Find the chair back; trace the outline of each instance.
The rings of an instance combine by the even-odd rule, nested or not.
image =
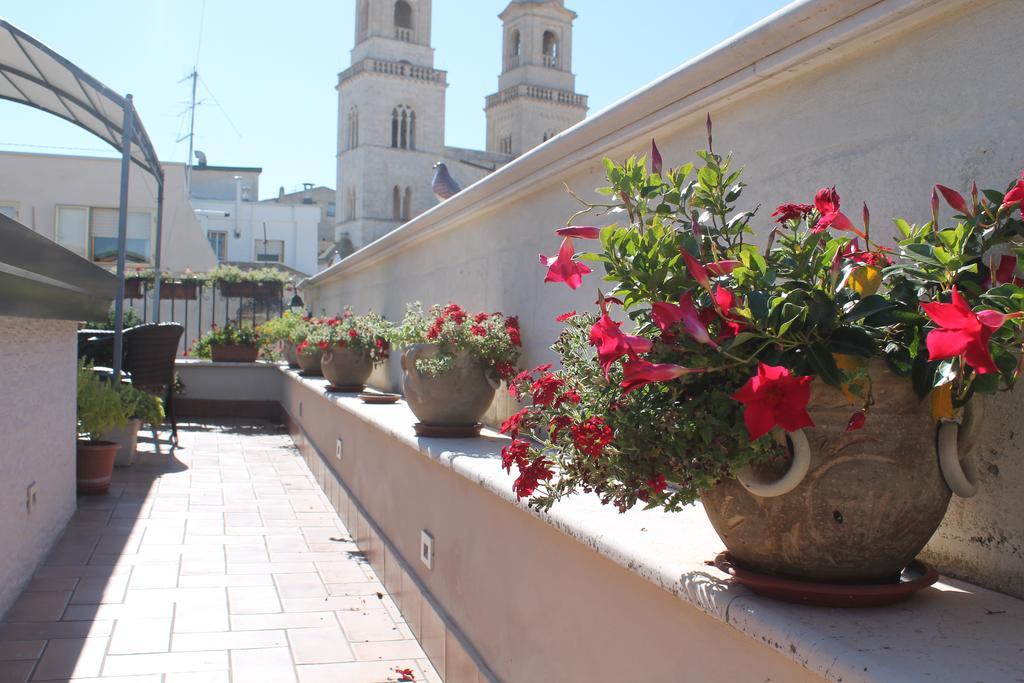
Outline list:
[[[183,326],[176,323],[157,323],[137,326],[124,331],[124,369],[131,374],[133,385],[139,388],[169,387],[173,384],[175,361],[180,340],[184,332]]]

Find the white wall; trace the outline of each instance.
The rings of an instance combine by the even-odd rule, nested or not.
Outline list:
[[[0,526],[0,608],[0,614],[5,613],[66,525],[76,507],[75,479],[76,401],[76,345],[75,322],[0,317],[0,433]],[[27,509],[27,488],[33,481],[37,484],[37,504],[30,513]]]
[[[553,233],[577,207],[562,189],[563,181],[586,196],[604,181],[600,158],[646,153],[654,136],[668,164],[693,160],[693,151],[705,145],[704,116],[714,116],[716,151],[736,150],[738,162],[747,167],[746,203],[763,206],[755,225],[768,226],[771,207],[783,201],[808,201],[820,186],[836,184],[846,206],[856,212],[862,200],[870,203],[876,234],[887,229],[888,218],[901,215],[920,221],[929,219],[928,199],[934,182],[964,188],[975,177],[982,187],[1003,186],[1024,167],[1024,137],[1020,136],[1024,91],[1006,84],[1024,54],[1016,29],[1024,22],[1024,3],[1013,0],[809,0],[790,7],[540,147],[313,279],[302,295],[316,310],[373,309],[398,320],[407,301],[440,302],[455,300],[472,310],[496,310],[521,316],[526,367],[552,358],[549,347],[560,328],[553,318],[570,309],[591,310],[599,280],[592,276],[578,292],[543,283],[537,253],[554,254],[558,245]],[[931,557],[944,569],[1003,591],[1024,595],[1021,549],[1024,545],[1024,466],[1014,428],[1002,420],[989,424],[990,434],[982,454],[982,495],[957,504],[933,544]],[[498,402],[488,419],[495,422],[513,406]],[[969,553],[973,560],[968,568],[959,559]]]

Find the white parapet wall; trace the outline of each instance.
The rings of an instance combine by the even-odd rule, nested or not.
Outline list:
[[[771,207],[785,201],[808,201],[819,187],[836,184],[845,205],[856,213],[863,201],[869,203],[877,236],[896,215],[921,222],[929,219],[928,201],[934,182],[965,189],[974,178],[983,187],[1002,187],[1024,167],[1024,138],[1021,134],[1024,90],[1013,86],[1013,76],[1024,55],[1018,32],[1024,20],[1024,3],[1017,0],[807,0],[790,6],[557,137],[307,282],[302,294],[317,313],[372,309],[399,320],[407,301],[430,303],[458,302],[468,309],[497,311],[520,317],[525,345],[524,366],[553,360],[548,348],[560,329],[553,319],[564,311],[592,309],[599,280],[592,278],[578,292],[543,283],[537,253],[553,254],[558,246],[552,233],[578,207],[562,188],[563,182],[587,198],[603,182],[602,158],[645,153],[655,137],[669,166],[693,159],[693,150],[706,146],[704,116],[710,112],[715,122],[715,150],[734,151],[750,185],[743,201],[762,208],[754,224],[768,226]],[[1013,428],[1022,402],[1017,397],[992,407],[979,453],[983,494],[969,501],[956,501],[926,555],[947,572],[1014,595],[1024,596],[1024,471],[1021,430]],[[488,417],[493,424],[512,410],[510,399],[500,398]],[[383,386],[398,386],[397,365],[377,377]]]

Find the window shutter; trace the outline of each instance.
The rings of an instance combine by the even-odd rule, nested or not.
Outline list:
[[[57,207],[56,242],[84,257],[87,255],[88,219],[88,209],[77,207]]]

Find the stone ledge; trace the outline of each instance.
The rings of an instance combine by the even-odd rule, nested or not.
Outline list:
[[[632,511],[621,515],[590,497],[573,497],[555,505],[550,514],[538,513],[516,500],[511,488],[513,478],[500,468],[500,450],[507,438],[488,429],[477,439],[428,439],[414,436],[414,417],[405,404],[368,406],[352,395],[325,394],[326,380],[305,378],[281,366],[287,381],[296,382],[322,395],[341,410],[518,507],[711,616],[727,624],[827,680],[848,683],[935,680],[1015,680],[1024,666],[1017,635],[1024,629],[1024,601],[948,578],[904,603],[889,608],[845,610],[793,606],[762,598],[739,586],[732,586],[724,575],[705,564],[724,548],[698,505],[676,515],[657,511]]]

